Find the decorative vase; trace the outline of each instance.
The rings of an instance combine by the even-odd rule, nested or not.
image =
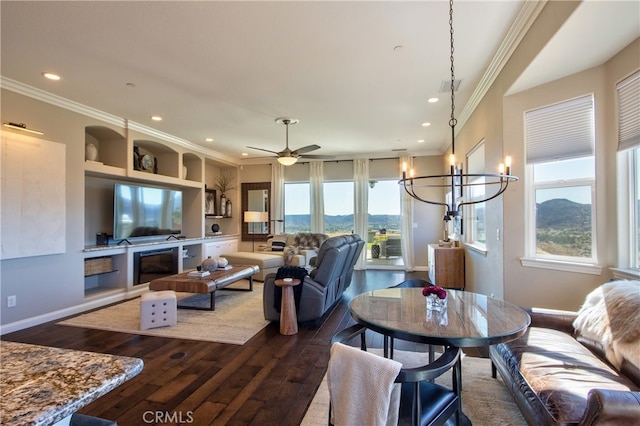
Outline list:
[[[217,260],[218,266],[219,268],[223,268],[227,266],[229,263],[227,259],[223,257],[219,257]]]
[[[220,228],[219,224],[215,223],[213,225],[212,223],[211,230],[214,234],[215,233],[219,232]]]
[[[217,269],[218,265],[217,261],[210,256],[208,256],[207,259],[203,260],[202,264],[201,264],[203,272],[204,271],[214,271]]]
[[[426,297],[426,305],[427,311],[436,311],[441,312],[447,309],[447,298],[441,299],[435,294],[431,294]]]
[[[91,143],[90,143],[86,145],[85,150],[85,159],[89,161],[96,161],[98,155],[98,151],[95,145]]]
[[[187,179],[188,170],[186,166],[183,166],[183,179]]]
[[[232,203],[230,199],[227,199],[226,204],[225,211],[225,215],[223,216],[230,218],[232,215]]]
[[[220,199],[220,215],[224,217],[226,216],[226,202],[227,200],[225,194],[221,194]]]

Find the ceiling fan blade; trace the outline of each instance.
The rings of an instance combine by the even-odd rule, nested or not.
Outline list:
[[[313,159],[334,159],[335,157],[336,156],[322,155],[305,155],[303,154],[298,156],[302,158]]]
[[[298,154],[302,154],[304,153],[313,151],[322,148],[318,145],[313,144],[315,145],[310,145],[296,149],[294,152]]]
[[[263,151],[278,155],[280,154],[278,152],[256,147],[247,146],[247,148]]]
[[[242,157],[241,160],[253,160],[257,159],[274,158],[278,158],[278,156],[272,155],[268,156],[264,156],[250,157]]]

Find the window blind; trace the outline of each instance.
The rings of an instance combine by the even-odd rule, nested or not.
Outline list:
[[[594,120],[593,95],[588,95],[582,97],[526,112],[525,117],[526,162],[530,164],[590,156],[594,154]]]
[[[617,85],[618,117],[618,151],[629,149],[640,145],[640,71],[638,71],[621,82]]]

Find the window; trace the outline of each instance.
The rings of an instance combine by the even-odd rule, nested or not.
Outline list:
[[[310,185],[307,181],[303,183],[285,183],[284,188],[285,213],[284,232],[288,233],[309,232],[311,228],[310,207]]]
[[[325,234],[332,236],[352,233],[354,226],[354,186],[353,181],[343,181],[339,182],[323,182],[324,204],[324,228]]]
[[[400,187],[397,180],[381,180],[379,181],[371,181],[368,197],[368,220],[369,228],[378,231],[385,228],[389,232],[400,233],[401,228],[400,203]]]
[[[467,218],[466,222],[467,230],[467,242],[476,246],[481,249],[486,249],[486,224],[485,217],[486,203],[473,204],[468,205],[465,212]],[[485,162],[484,143],[483,139],[467,156],[467,169],[469,174],[480,174],[484,173]],[[470,177],[468,183],[469,184],[467,198],[470,201],[483,199],[485,195],[484,177]]]
[[[640,269],[640,70],[617,84],[618,130],[619,169],[624,173],[619,173],[619,188],[618,193],[621,198],[618,204],[622,214],[619,223],[620,258],[619,265],[624,268]]]
[[[631,189],[630,194],[631,226],[629,228],[633,230],[631,234],[632,239],[631,244],[631,267],[635,269],[640,269],[640,148],[635,148],[631,154]]]
[[[527,112],[525,116],[527,159],[527,257],[532,258],[561,261],[596,263],[595,236],[595,175],[593,99],[590,95]]]

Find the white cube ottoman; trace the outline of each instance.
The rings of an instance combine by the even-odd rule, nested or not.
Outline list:
[[[142,294],[140,304],[140,329],[145,330],[153,328],[177,325],[177,301],[175,292],[171,290],[165,291],[154,291]]]

